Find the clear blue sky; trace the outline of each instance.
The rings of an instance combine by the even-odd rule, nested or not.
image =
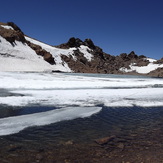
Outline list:
[[[0,21],[3,22],[13,21],[22,29],[25,34],[52,45],[57,45],[68,41],[69,37],[77,37],[83,40],[86,38],[90,38],[107,53],[114,55],[119,55],[120,53],[134,51],[141,56],[141,54],[158,59],[163,57],[163,0],[5,0],[0,2]]]

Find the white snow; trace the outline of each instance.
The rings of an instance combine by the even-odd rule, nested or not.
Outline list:
[[[21,43],[23,42],[15,41],[15,46],[13,46],[7,41],[2,37],[0,35],[0,71],[43,71],[52,69],[51,65],[44,61],[43,58],[37,55],[34,50],[33,50],[26,44]]]
[[[156,59],[148,58],[145,59],[152,63],[158,61]]]
[[[59,74],[37,73],[22,73],[24,72],[18,73],[0,72],[0,83],[1,83],[0,87],[8,89],[33,89],[37,90],[44,89],[87,89],[92,88],[96,89],[109,88],[126,88],[141,87],[139,88],[146,87],[151,87],[155,84],[159,85],[162,84],[162,79],[148,78],[138,79],[140,78],[115,78],[117,77],[113,78],[107,77],[109,78],[99,77],[79,76],[74,74],[74,75]],[[9,82],[12,81],[12,83]]]
[[[86,106],[94,106],[97,104],[104,104],[108,106],[129,106],[138,105],[142,106],[147,105],[151,106],[153,102],[155,106],[163,105],[162,99],[163,99],[163,79],[147,78],[110,78],[96,77],[74,76],[62,74],[48,74],[40,73],[42,74],[34,73],[8,73],[0,72],[0,88],[6,89],[13,93],[23,94],[25,96],[14,96],[0,97],[0,104],[15,106],[22,106],[40,104],[38,105],[65,106],[73,105]]]
[[[5,25],[0,25],[2,27],[6,29],[10,29],[14,30],[11,26]]]
[[[82,45],[79,47],[80,52],[83,53],[85,58],[89,61],[91,61],[93,56],[92,55],[92,54],[87,51],[91,51],[91,49],[86,46]]]
[[[146,74],[152,71],[157,69],[158,68],[162,68],[163,66],[163,64],[153,64],[155,63],[152,63],[156,61],[152,59],[151,60],[147,59],[151,62],[146,66],[136,66],[133,64],[129,65],[130,68],[128,69],[124,67],[120,68],[120,71],[125,72],[130,72],[135,71],[141,74]]]
[[[18,116],[6,118],[0,119],[0,135],[7,135],[19,132],[25,128],[33,126],[38,126],[45,125],[49,124],[54,123],[65,120],[70,120],[78,118],[83,118],[88,117],[94,114],[99,112],[102,109],[99,107],[70,107],[66,108],[58,109],[41,113],[37,113],[30,115],[24,115],[17,117]]]

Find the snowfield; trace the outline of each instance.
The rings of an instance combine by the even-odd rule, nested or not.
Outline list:
[[[120,71],[125,72],[131,72],[136,71],[138,73],[142,74],[146,74],[157,69],[158,68],[162,68],[163,66],[163,64],[158,64],[152,63],[156,61],[155,59],[147,58],[146,58],[150,63],[146,66],[135,66],[133,62],[131,65],[128,66],[131,68],[128,69],[124,67],[120,68]]]
[[[15,46],[13,46],[7,41],[2,37],[0,35],[0,71],[37,71],[37,72],[49,70],[53,69],[51,65],[43,60],[43,58],[37,55],[34,50],[31,49],[28,45],[18,41],[15,41]]]
[[[0,99],[0,105],[11,107],[19,110],[19,107],[46,106],[58,107],[60,109],[55,109],[51,111],[47,111],[39,113],[3,118],[0,119],[0,135],[5,135],[15,133],[20,131],[29,126],[45,125],[53,123],[60,121],[73,119],[81,117],[81,118],[90,116],[93,114],[97,113],[101,110],[103,105],[109,107],[131,107],[135,106],[148,107],[154,107],[163,106],[163,79],[140,77],[134,77],[111,75],[80,74],[60,74],[40,73],[6,72],[0,72],[0,88],[1,92]]]

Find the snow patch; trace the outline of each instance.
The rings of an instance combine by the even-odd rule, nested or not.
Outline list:
[[[150,60],[151,64],[150,62],[147,66],[139,66],[141,67],[137,66],[132,65],[134,64],[129,65],[130,69],[124,68],[126,67],[121,67],[119,70],[123,72],[131,72],[136,71],[138,73],[142,74],[146,74],[152,71],[157,69],[158,68],[162,68],[163,66],[163,64],[155,64],[151,62],[154,62],[156,60]]]
[[[43,71],[52,69],[52,66],[48,63],[43,60],[43,58],[37,55],[34,50],[31,49],[28,45],[18,41],[15,41],[15,46],[13,46],[7,41],[2,37],[0,35],[0,45],[2,44],[2,46],[0,46],[0,59],[1,62],[0,67],[0,71]]]
[[[151,63],[158,61],[157,60],[150,58],[146,58],[146,60],[147,60]]]
[[[79,47],[80,52],[83,53],[85,58],[90,62],[91,61],[93,56],[92,55],[92,54],[87,51],[91,51],[91,49],[86,46],[82,45]]]
[[[14,30],[13,27],[6,25],[0,25],[2,27],[6,29],[9,29]]]

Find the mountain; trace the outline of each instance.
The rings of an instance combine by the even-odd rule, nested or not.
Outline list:
[[[114,56],[106,53],[99,47],[95,45],[91,39],[86,39],[83,41],[78,38],[71,37],[68,42],[57,46],[51,46],[42,42],[25,35],[22,31],[17,25],[12,22],[6,23],[0,23],[0,71],[39,71],[62,72],[89,73],[98,73],[121,74],[132,74],[136,75],[140,74],[159,77],[163,77],[163,58],[159,60],[155,60],[141,55],[137,55],[133,50],[130,54],[123,53],[118,56]]]

